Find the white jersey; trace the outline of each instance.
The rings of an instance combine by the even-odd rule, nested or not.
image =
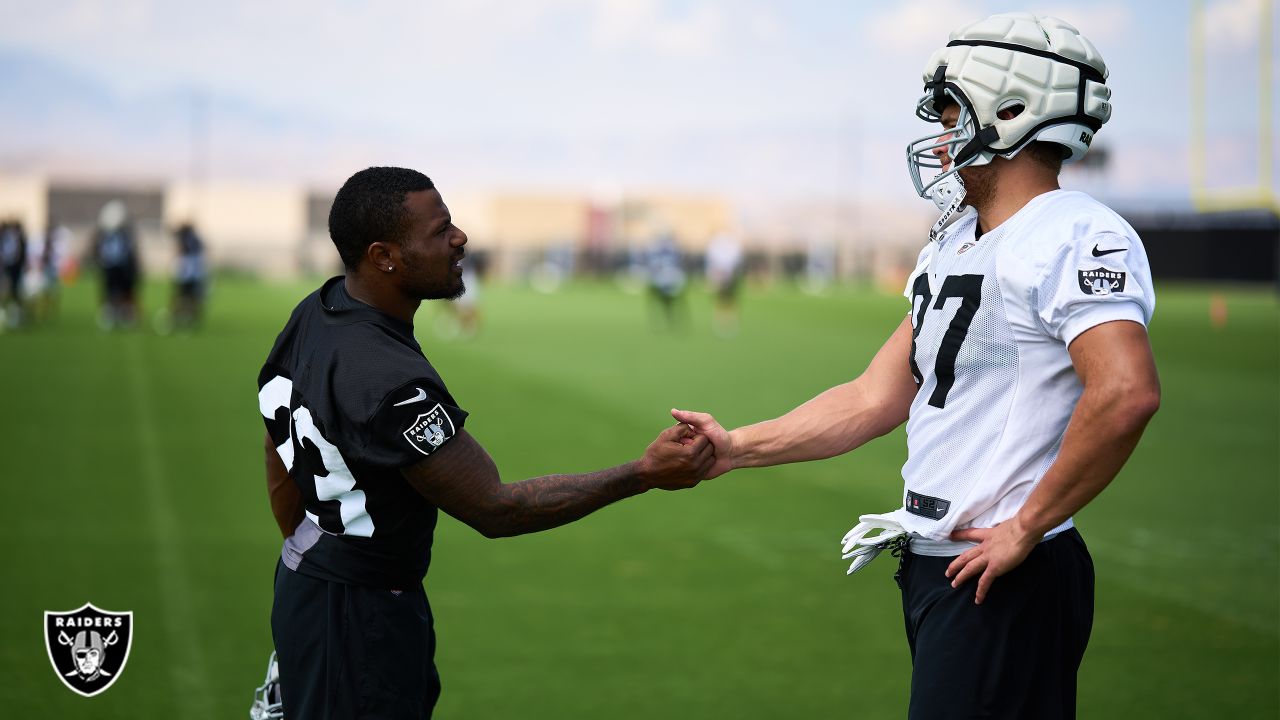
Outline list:
[[[705,258],[707,279],[715,286],[720,286],[734,279],[742,263],[743,253],[741,245],[734,236],[727,233],[720,233],[713,238],[706,251]]]
[[[955,528],[990,527],[1015,515],[1054,461],[1082,389],[1067,348],[1082,331],[1116,319],[1148,324],[1155,303],[1147,257],[1137,233],[1113,211],[1081,192],[1058,190],[1038,196],[1001,225],[976,238],[976,213],[970,212],[924,249],[904,291],[912,306],[912,370],[919,384],[907,421],[908,458],[904,467],[904,507],[889,514],[908,530],[930,540],[945,541]],[[1052,533],[1071,525],[1070,518]]]

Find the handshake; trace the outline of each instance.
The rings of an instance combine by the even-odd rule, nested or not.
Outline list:
[[[679,423],[662,432],[647,448],[636,464],[636,472],[646,489],[676,490],[695,486],[703,480],[714,478],[732,469],[732,442],[729,434],[710,414],[672,409],[671,414]]]

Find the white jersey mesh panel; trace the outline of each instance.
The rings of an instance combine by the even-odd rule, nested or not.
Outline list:
[[[1067,348],[1079,334],[1099,324],[1122,319],[1147,324],[1155,304],[1142,242],[1119,216],[1082,193],[1058,190],[1039,196],[1002,225],[976,238],[976,217],[970,212],[925,249],[905,291],[912,302],[912,369],[920,383],[907,423],[908,459],[903,468],[905,506],[890,515],[908,530],[933,540],[946,540],[953,528],[991,526],[1012,517],[1057,458],[1065,430],[1082,389]]]
[[[989,464],[992,447],[996,446],[1005,427],[992,419],[1008,418],[1018,375],[1018,347],[1004,312],[994,261],[1005,232],[999,228],[974,241],[976,219],[971,214],[950,231],[913,287],[914,360],[923,382],[912,404],[908,428],[909,457],[902,473],[913,481],[907,487],[908,492],[945,502],[948,510],[939,520],[926,523],[942,535],[949,532],[969,492]],[[908,503],[918,503],[918,498],[906,497]]]

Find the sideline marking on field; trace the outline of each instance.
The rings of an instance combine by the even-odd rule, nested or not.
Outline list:
[[[154,535],[165,633],[172,662],[168,663],[175,692],[180,704],[180,715],[185,718],[209,718],[211,700],[202,638],[194,618],[190,585],[182,560],[181,533],[175,518],[177,513],[171,499],[161,457],[155,421],[153,417],[149,384],[139,338],[134,337],[129,344],[128,371],[133,398],[137,409],[137,426],[145,494]]]

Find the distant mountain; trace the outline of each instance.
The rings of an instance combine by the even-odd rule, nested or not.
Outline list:
[[[175,87],[134,95],[119,94],[109,81],[50,58],[9,48],[0,48],[0,169],[63,176],[89,176],[185,178],[196,168],[206,174],[226,174],[251,178],[299,179],[331,176],[324,149],[388,136],[384,128],[348,128],[305,113],[269,108],[241,97],[190,87]]]

